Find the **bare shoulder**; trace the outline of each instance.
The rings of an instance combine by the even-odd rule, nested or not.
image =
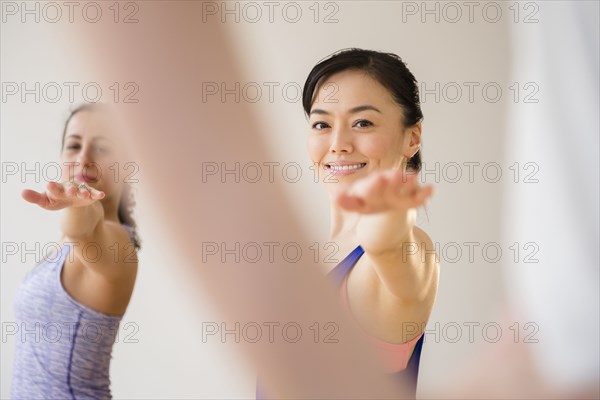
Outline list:
[[[439,281],[439,276],[440,270],[439,257],[437,253],[435,244],[429,235],[422,229],[414,225],[413,230],[414,239],[415,243],[413,244],[416,252],[420,255],[420,259],[424,261],[423,265],[425,274],[425,280],[423,296],[426,300],[426,303],[433,303],[436,297]]]
[[[137,252],[126,229],[118,223],[104,222],[102,227],[95,232],[93,237],[88,239],[84,245],[74,246],[75,256],[71,262],[66,262],[62,272],[61,281],[65,290],[78,302],[95,310],[112,315],[122,315],[125,311],[131,297],[137,274],[138,266]]]
[[[435,248],[432,240],[428,234],[422,229],[415,225],[413,228],[413,232],[416,243],[417,244],[421,246],[426,246],[426,248],[430,250]]]
[[[427,232],[415,225],[414,228],[414,233],[416,240],[418,240],[421,244],[423,246],[427,249],[429,253],[433,253],[437,254],[437,248],[435,243],[432,239]]]
[[[127,228],[119,223],[109,221],[105,223],[106,237],[109,238],[108,243],[115,252],[119,252],[118,257],[113,257],[114,262],[118,264],[125,264],[128,266],[137,265],[137,251],[130,234]]]
[[[424,252],[425,257],[429,264],[431,261],[439,266],[439,258],[437,253],[437,249],[435,244],[431,238],[425,231],[415,225],[413,228],[414,245],[416,245],[419,252]]]
[[[92,263],[90,259],[82,259],[83,263],[91,270],[102,275],[106,278],[112,278],[119,279],[125,275],[135,273],[138,264],[137,251],[128,231],[125,227],[116,222],[109,221],[105,221],[94,235],[99,255]]]
[[[127,229],[121,224],[116,222],[110,221],[106,221],[102,224],[103,226],[103,235],[108,238],[113,242],[118,242],[124,244],[131,242],[130,235]]]

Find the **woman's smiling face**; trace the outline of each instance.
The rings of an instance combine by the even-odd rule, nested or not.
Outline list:
[[[406,128],[403,123],[404,119],[401,106],[395,102],[388,90],[364,72],[359,70],[346,70],[330,76],[319,86],[309,115],[310,129],[308,140],[308,149],[312,162],[318,169],[320,179],[327,183],[350,183],[373,172],[394,168],[398,169],[405,168],[404,162],[418,151],[420,139],[420,123],[412,127]]]

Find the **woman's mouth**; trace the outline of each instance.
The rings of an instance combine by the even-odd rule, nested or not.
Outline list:
[[[76,181],[87,183],[96,183],[98,179],[95,179],[90,177],[85,174],[78,174],[74,177]]]
[[[333,176],[345,176],[353,174],[365,167],[367,163],[338,162],[337,162],[329,163],[324,164],[324,168],[327,172]]]

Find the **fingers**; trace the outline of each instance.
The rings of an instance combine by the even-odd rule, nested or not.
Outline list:
[[[424,187],[417,193],[417,198],[425,200],[433,196],[434,190],[433,186],[429,185],[430,186]]]
[[[85,199],[98,200],[104,198],[105,194],[104,192],[98,190],[91,187],[86,184],[82,183],[84,184],[79,184],[77,187],[78,192],[77,193],[77,197],[81,199]]]
[[[36,191],[28,189],[24,189],[21,194],[22,198],[28,202],[39,205],[40,206],[45,207],[46,204],[48,199],[47,198],[44,193],[40,193]]]
[[[377,198],[383,196],[386,189],[389,186],[388,179],[384,174],[372,174],[371,176],[367,177],[356,182],[350,189],[350,193],[356,196]]]
[[[72,181],[68,181],[61,184],[53,182],[48,183],[48,190],[52,192],[55,196],[63,196],[69,198],[76,198],[85,200],[89,199],[94,200],[99,200],[105,197],[105,193],[99,190],[93,188],[86,184]]]
[[[385,198],[385,192],[388,186],[386,177],[381,174],[375,174],[356,182],[346,191],[339,194],[336,199],[337,204],[342,208],[346,210],[360,213],[367,214],[383,211],[386,207]]]
[[[69,207],[79,207],[86,206],[105,197],[105,193],[82,183],[69,181],[65,182],[49,182],[46,186],[46,191],[42,193],[27,189],[22,191],[22,198],[31,203],[36,204],[45,209],[50,210],[57,210]]]
[[[433,193],[433,188],[431,185],[424,187],[419,185],[418,178],[418,173],[411,171],[387,170],[382,172],[373,174],[356,182],[345,192],[337,196],[336,201],[339,206],[345,210],[368,214],[392,210],[400,210],[419,207],[426,203]]]
[[[52,201],[63,203],[61,202],[66,201],[65,205],[76,205],[78,200],[90,199],[89,186],[72,181],[66,181],[61,183],[57,182],[49,182],[47,185],[47,191]]]
[[[105,197],[105,193],[102,191],[92,188],[91,187],[89,192],[90,194],[90,198],[94,200],[99,200]]]
[[[65,188],[66,189],[64,185],[57,182],[50,182],[46,185],[46,189],[52,196],[56,197],[60,197],[64,196],[65,192]]]
[[[360,212],[364,207],[364,201],[360,197],[352,195],[345,193],[343,193],[337,196],[337,204],[342,208],[348,211],[355,211]]]
[[[401,198],[406,196],[410,196],[415,193],[415,191],[418,186],[418,174],[413,172],[392,171],[388,179],[389,188],[388,189],[388,193],[390,193],[397,198]]]
[[[381,207],[384,206],[384,195],[388,185],[386,177],[382,174],[374,174],[356,182],[346,191],[338,195],[337,199],[337,204],[344,209],[348,211],[352,211],[362,213],[369,213],[381,211]]]
[[[425,204],[433,194],[433,186],[430,185],[426,186],[420,186],[415,181],[415,183],[399,189],[398,194],[390,202],[394,204],[397,209],[419,208]]]
[[[90,199],[91,197],[91,188],[87,187],[87,185],[80,185],[79,187],[78,185],[77,197],[80,199]]]
[[[407,203],[411,208],[416,208],[421,206],[425,204],[428,200],[428,199],[432,197],[434,191],[433,186],[428,186],[426,187],[418,188],[412,196],[408,198]]]

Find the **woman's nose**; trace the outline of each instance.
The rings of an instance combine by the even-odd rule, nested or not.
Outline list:
[[[77,156],[77,160],[76,161],[83,167],[92,163],[93,163],[92,154],[92,148],[88,146],[84,146],[81,150]]]
[[[336,128],[332,133],[332,140],[330,148],[330,153],[351,153],[353,149],[353,137],[352,133],[343,128]]]

